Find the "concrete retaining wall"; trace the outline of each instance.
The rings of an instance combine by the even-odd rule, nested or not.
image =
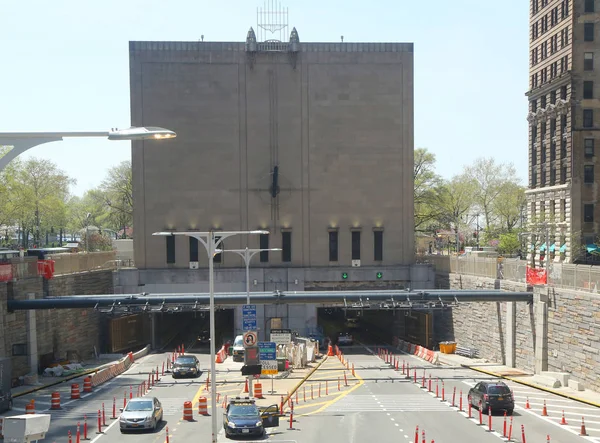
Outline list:
[[[454,340],[460,345],[479,349],[481,357],[531,372],[550,371],[570,373],[572,379],[583,382],[586,388],[600,391],[600,379],[595,368],[600,367],[600,295],[557,288],[535,287],[534,304],[518,303],[466,303],[448,311],[435,313],[434,333],[435,341]],[[441,277],[438,282],[448,282],[441,287],[453,289],[504,289],[510,291],[527,291],[525,284],[466,275],[450,274]],[[542,310],[546,307],[541,305],[547,305],[547,342],[543,343],[542,337],[537,337],[544,331],[537,331]],[[514,305],[515,315],[513,330],[516,345],[511,349],[510,332],[506,328],[511,309]],[[542,354],[547,353],[547,363],[543,361],[545,355],[539,356],[536,369],[535,349],[541,342],[546,349]]]
[[[31,278],[0,284],[0,326],[3,332],[0,342],[0,356],[12,357],[13,367],[13,377],[21,376],[37,370],[42,371],[42,367],[30,368],[31,354],[37,349],[38,362],[42,356],[51,354],[56,358],[79,358],[88,360],[92,357],[95,345],[98,352],[102,352],[102,346],[107,338],[102,329],[104,318],[92,309],[42,310],[28,312],[23,310],[12,313],[6,311],[6,298],[26,299],[30,297],[41,298],[46,292],[49,296],[107,294],[113,293],[113,282],[112,271],[97,271],[84,273],[57,276],[45,283],[41,277]],[[28,337],[28,316],[34,314],[37,346],[33,346]],[[18,349],[20,345],[25,345],[26,355],[13,355]]]

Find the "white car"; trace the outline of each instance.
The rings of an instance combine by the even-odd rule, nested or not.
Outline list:
[[[353,337],[351,334],[347,333],[340,333],[338,337],[338,346],[351,345],[353,344]]]
[[[244,352],[243,337],[242,335],[238,335],[235,339],[233,345],[232,355],[233,361],[243,361],[244,359]]]

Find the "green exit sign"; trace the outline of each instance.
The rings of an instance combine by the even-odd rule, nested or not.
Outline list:
[[[376,277],[378,278],[376,279],[381,279],[383,277],[383,273],[381,272],[377,272]]]
[[[348,273],[344,272],[342,274],[342,279],[344,279],[344,280],[348,278]]]

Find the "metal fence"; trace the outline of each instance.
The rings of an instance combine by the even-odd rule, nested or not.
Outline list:
[[[54,275],[68,274],[105,269],[117,269],[119,266],[118,260],[115,259],[116,255],[116,251],[107,251],[105,252],[77,253],[72,253],[49,255],[46,258],[54,261]]]
[[[419,263],[431,263],[437,272],[452,273],[502,279],[526,283],[526,268],[529,262],[515,258],[500,258],[461,257],[442,255],[423,255],[418,258]],[[547,283],[551,286],[588,291],[597,293],[600,286],[600,266],[595,266],[578,264],[550,263]]]

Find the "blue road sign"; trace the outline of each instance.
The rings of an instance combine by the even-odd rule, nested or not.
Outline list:
[[[242,324],[243,322],[243,331],[256,331],[257,327],[256,305],[243,305],[242,309],[243,319]]]
[[[255,319],[256,317],[256,305],[243,305],[242,310],[244,320],[245,319]]]
[[[257,323],[256,319],[252,320],[248,320],[244,319],[243,322],[243,330],[246,331],[256,331],[257,329]]]
[[[276,342],[258,342],[259,352],[259,357],[261,361],[268,360],[276,360]]]

